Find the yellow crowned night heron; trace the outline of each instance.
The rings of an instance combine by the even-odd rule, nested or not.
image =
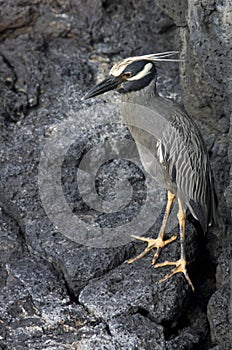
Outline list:
[[[166,280],[177,273],[182,272],[194,291],[194,288],[186,269],[185,238],[186,207],[189,209],[194,218],[198,220],[205,231],[210,224],[217,222],[217,199],[215,193],[208,154],[200,132],[196,124],[188,115],[183,108],[174,101],[160,97],[156,91],[156,80],[157,76],[155,62],[169,60],[165,58],[176,52],[167,52],[167,53],[130,57],[114,65],[108,77],[88,92],[84,97],[86,99],[96,96],[111,90],[116,90],[122,94],[122,101],[133,108],[124,108],[123,117],[130,130],[138,149],[143,166],[152,176],[156,177],[157,162],[159,166],[159,180],[164,184],[168,191],[168,199],[164,217],[160,231],[156,239],[136,236],[131,236],[148,244],[146,248],[139,256],[129,260],[129,264],[141,258],[153,249],[157,248],[152,262],[155,267],[174,266],[170,274],[165,277],[160,281]],[[163,247],[175,240],[178,236],[173,236],[169,239],[164,239],[166,225],[174,202],[177,196],[179,206],[178,217],[180,232],[181,255],[179,260],[174,262],[166,262],[155,264]],[[137,126],[134,120],[135,116],[136,105],[142,106],[154,112],[153,118],[149,122],[148,130]],[[156,115],[162,117],[166,122],[165,127],[157,133]],[[140,118],[143,123],[145,113],[141,113]]]

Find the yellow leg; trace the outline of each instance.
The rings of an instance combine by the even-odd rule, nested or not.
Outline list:
[[[173,195],[169,190],[168,192],[168,200],[163,220],[161,228],[158,236],[156,239],[132,235],[132,237],[136,239],[147,243],[148,244],[145,250],[140,254],[136,257],[129,260],[128,261],[129,265],[130,264],[142,258],[153,249],[156,248],[156,252],[155,253],[152,262],[153,266],[156,262],[158,258],[163,247],[177,239],[177,235],[173,235],[170,239],[166,240],[164,240],[164,236],[167,223],[173,204],[175,200],[175,195]]]
[[[159,281],[162,282],[170,278],[174,275],[180,272],[182,272],[190,285],[193,291],[194,291],[194,287],[188,274],[186,269],[186,265],[185,244],[185,228],[186,216],[186,212],[183,208],[182,202],[179,198],[178,200],[179,208],[178,214],[178,218],[180,229],[180,238],[181,252],[181,256],[179,260],[175,262],[172,262],[166,261],[162,263],[159,263],[155,265],[156,268],[160,267],[169,266],[176,266],[171,272],[171,273],[166,276],[162,279]]]

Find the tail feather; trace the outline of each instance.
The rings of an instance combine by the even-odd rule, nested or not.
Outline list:
[[[207,233],[208,226],[215,225],[219,226],[220,227],[222,226],[222,222],[219,216],[218,209],[218,200],[214,185],[214,182],[212,177],[210,173],[210,175],[208,181],[208,186],[206,195],[206,199],[205,203],[198,203],[191,199],[189,201],[188,206],[192,214],[200,223],[205,233],[206,231]]]

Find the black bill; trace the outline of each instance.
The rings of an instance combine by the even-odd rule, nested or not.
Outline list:
[[[83,99],[86,99],[94,97],[109,91],[116,89],[121,84],[122,80],[122,78],[120,77],[116,77],[112,75],[105,79],[97,85],[94,87],[84,95]]]

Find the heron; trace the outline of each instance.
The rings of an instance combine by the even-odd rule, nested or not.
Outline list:
[[[152,263],[156,268],[167,266],[172,266],[172,271],[159,281],[165,281],[178,273],[182,272],[194,292],[194,287],[187,271],[186,248],[185,240],[186,210],[188,209],[194,218],[198,220],[203,230],[207,231],[208,226],[218,222],[218,203],[207,149],[199,128],[194,120],[190,117],[182,106],[172,99],[163,98],[158,94],[156,86],[157,80],[156,61],[180,61],[169,58],[178,52],[174,51],[131,57],[124,59],[114,64],[106,78],[87,92],[83,99],[89,99],[107,92],[114,90],[121,94],[123,103],[127,106],[123,111],[122,117],[129,129],[136,144],[141,161],[146,171],[160,182],[167,190],[167,203],[161,227],[157,238],[131,235],[135,239],[145,242],[147,246],[142,253],[127,262],[131,264],[142,258],[151,251],[155,250]],[[157,264],[162,248],[176,240],[177,234],[168,239],[164,239],[168,219],[176,199],[178,203],[178,212],[177,216],[179,225],[180,247],[180,258],[176,261],[165,261]],[[142,127],[145,119],[143,113],[135,116],[136,105],[154,112],[153,117],[149,117],[149,130]],[[157,133],[157,123],[156,116],[161,117],[165,122],[165,127]],[[140,122],[140,126],[136,125],[135,119]]]

